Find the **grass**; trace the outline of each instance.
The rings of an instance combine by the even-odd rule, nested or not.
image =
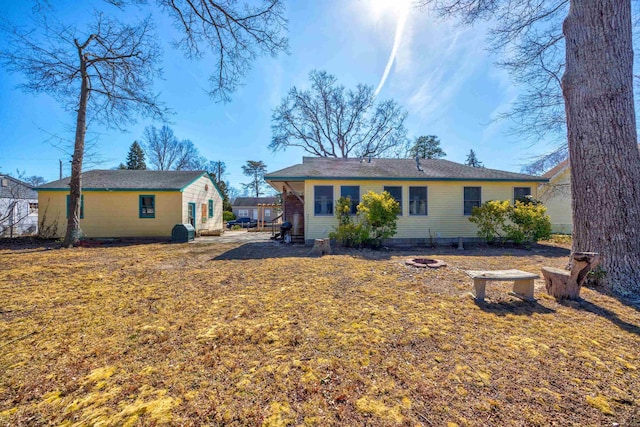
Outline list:
[[[509,296],[509,283],[488,284],[486,304],[476,304],[467,294],[472,284],[462,270],[512,268],[536,272],[543,265],[564,266],[568,255],[563,249],[495,249],[414,251],[413,255],[441,257],[449,266],[440,270],[418,269],[404,265],[405,253],[356,251],[318,258],[305,257],[308,248],[277,246],[239,248],[234,244],[202,245],[147,244],[118,247],[79,248],[68,250],[0,249],[0,425],[110,426],[161,425],[299,426],[354,425],[547,426],[630,425],[640,417],[640,310],[591,289],[583,289],[581,302],[559,304],[544,293],[543,283],[536,281],[537,304],[522,302]]]

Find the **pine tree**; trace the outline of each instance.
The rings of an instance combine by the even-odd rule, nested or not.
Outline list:
[[[416,156],[422,159],[436,159],[445,157],[447,155],[440,146],[440,141],[438,137],[434,135],[430,135],[426,136],[422,136],[418,137],[409,151],[410,158],[416,157]]]
[[[126,169],[133,170],[146,170],[147,168],[145,161],[145,154],[142,148],[137,141],[134,141],[131,146],[127,158]]]
[[[478,160],[475,153],[473,149],[471,149],[469,153],[465,162],[465,166],[466,165],[478,168],[482,168],[484,167],[483,163]]]

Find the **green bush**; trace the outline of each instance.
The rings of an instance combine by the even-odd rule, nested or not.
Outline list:
[[[367,231],[368,238],[366,242],[378,248],[381,244],[383,239],[391,237],[396,234],[397,224],[397,216],[400,212],[400,205],[388,192],[376,193],[370,190],[367,194],[363,195],[362,200],[357,207],[358,213],[361,217],[362,225]]]
[[[226,222],[231,221],[236,219],[236,217],[234,213],[229,211],[223,211],[223,221]]]
[[[546,213],[546,208],[541,202],[531,199],[526,200],[517,200],[514,206],[508,201],[487,201],[480,207],[475,207],[469,220],[477,225],[478,229],[477,235],[490,242],[495,241],[503,242],[510,241],[519,244],[530,244],[541,240],[548,239],[551,235],[551,225],[549,217]]]
[[[349,247],[360,247],[364,245],[379,247],[383,239],[393,236],[396,232],[397,224],[397,216],[400,211],[399,205],[387,191],[380,194],[371,191],[362,197],[362,201],[358,204],[356,217],[351,214],[351,201],[349,197],[342,197],[336,201],[335,215],[338,219],[338,225],[335,230],[329,234],[330,238],[336,240],[339,244]]]
[[[330,238],[337,241],[340,244],[347,247],[360,247],[367,240],[366,231],[360,222],[354,221],[354,216],[351,215],[351,201],[350,197],[340,197],[336,203],[335,214],[338,219],[338,225],[334,232],[329,233]]]

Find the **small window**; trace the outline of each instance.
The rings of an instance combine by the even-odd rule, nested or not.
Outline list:
[[[29,203],[29,214],[37,214],[38,212],[38,203]]]
[[[84,195],[81,195],[80,212],[80,219],[84,219]],[[69,218],[70,208],[70,195],[66,195],[66,218]]]
[[[333,215],[333,186],[314,186],[314,215]]]
[[[481,187],[464,187],[464,215],[471,215],[473,207],[481,207]]]
[[[139,218],[155,218],[155,195],[139,195]]]
[[[349,197],[351,202],[351,214],[354,215],[357,213],[357,205],[359,204],[360,186],[341,186],[341,197]]]
[[[427,187],[409,187],[409,215],[428,215],[427,204]]]
[[[402,198],[402,187],[400,186],[384,186],[384,191],[386,191],[399,203],[400,209],[399,215],[402,216],[403,211]]]
[[[208,202],[208,217],[211,218],[213,217],[214,213],[214,204],[212,199],[211,198]]]
[[[514,187],[514,205],[517,200],[521,200],[529,198],[532,194],[531,191],[531,187]]]
[[[238,212],[238,217],[248,217],[249,215],[249,210],[247,209],[239,209]]]
[[[264,214],[265,218],[270,218],[271,216],[271,209],[265,208],[264,210]]]
[[[208,207],[208,205],[204,203],[202,204],[201,205],[201,222],[204,223],[207,221]]]

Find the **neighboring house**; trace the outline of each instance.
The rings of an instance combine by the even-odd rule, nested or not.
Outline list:
[[[569,161],[568,159],[561,162],[542,176],[549,181],[545,183],[540,183],[538,193],[539,200],[543,202],[547,209],[547,213],[551,219],[552,231],[555,233],[572,234],[572,205],[570,172]]]
[[[91,237],[170,237],[174,225],[180,223],[191,223],[198,232],[204,230],[219,230],[223,229],[222,210],[222,197],[220,191],[205,171],[102,170],[94,170],[82,173],[82,192],[80,225],[84,236]],[[65,234],[68,215],[69,183],[68,178],[38,186],[39,216],[42,229],[55,230],[54,236],[61,237]]]
[[[22,235],[35,234],[38,226],[38,205],[37,194],[29,184],[15,178],[5,175],[0,175],[0,236],[7,237],[13,237]]]
[[[455,241],[459,237],[474,239],[478,236],[476,226],[468,220],[473,207],[489,200],[514,200],[517,196],[530,195],[537,198],[538,183],[547,182],[546,178],[497,170],[472,167],[440,159],[417,160],[411,159],[344,159],[304,157],[302,163],[277,171],[266,174],[265,179],[272,187],[283,193],[284,220],[293,223],[292,236],[307,242],[318,238],[325,238],[337,225],[334,208],[337,199],[343,196],[350,196],[355,206],[366,192],[371,191],[379,193],[387,190],[402,206],[393,243],[420,243],[426,240]]]
[[[261,220],[260,215],[261,209],[264,213],[264,222],[270,222],[280,214],[280,208],[276,197],[237,197],[232,204],[232,211],[237,218],[244,217],[249,217],[255,220]]]

